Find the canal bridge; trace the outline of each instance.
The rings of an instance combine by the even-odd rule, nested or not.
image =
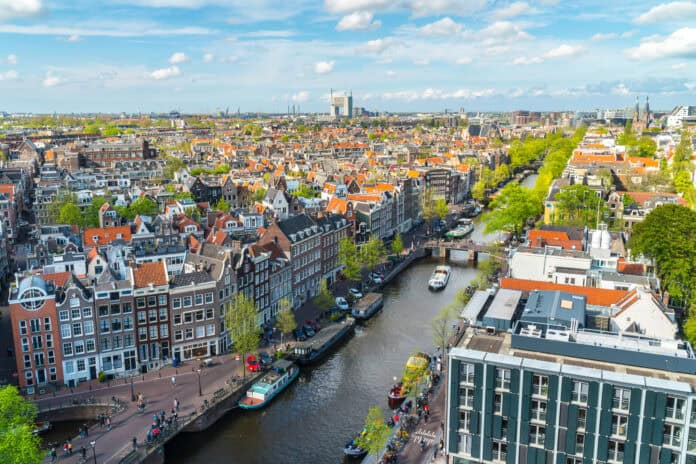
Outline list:
[[[453,240],[433,239],[425,242],[421,245],[425,250],[430,252],[433,257],[448,258],[452,258],[456,260],[467,260],[472,262],[478,261],[478,253],[487,252],[491,249],[489,244],[468,239]]]

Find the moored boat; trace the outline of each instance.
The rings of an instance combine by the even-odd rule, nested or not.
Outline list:
[[[419,383],[427,371],[430,363],[430,356],[424,353],[417,352],[410,356],[406,364],[405,370],[403,375],[401,381],[392,386],[388,394],[388,404],[391,409],[395,409],[401,406],[401,405],[411,392],[415,385]]]
[[[383,305],[383,294],[371,292],[367,294],[354,304],[352,311],[352,316],[357,319],[366,320],[373,316]]]
[[[446,233],[445,236],[446,238],[451,240],[464,238],[472,233],[474,229],[474,225],[470,222],[468,223],[461,223],[454,229]]]
[[[357,439],[361,434],[356,434],[345,446],[343,450],[345,456],[353,458],[361,458],[367,454],[367,450],[364,449],[357,445]]]
[[[247,391],[246,395],[237,404],[244,409],[259,409],[266,405],[299,376],[299,367],[287,360],[278,360],[273,365],[271,370],[267,373]]]
[[[326,337],[318,345],[316,339],[306,342],[300,342],[295,345],[294,351],[290,357],[298,364],[302,366],[313,364],[319,361],[335,346],[351,334],[355,326],[355,320],[351,317],[347,317],[343,322],[324,328],[316,337]]]
[[[35,424],[35,427],[32,432],[34,435],[38,435],[43,433],[51,429],[52,425],[49,421],[40,421]]]
[[[435,269],[429,280],[428,285],[431,290],[441,290],[445,288],[448,282],[451,272],[450,266],[442,265],[438,265]]]
[[[407,397],[408,391],[404,386],[402,382],[398,382],[391,388],[388,394],[388,404],[391,409],[395,409],[401,406],[401,405]]]

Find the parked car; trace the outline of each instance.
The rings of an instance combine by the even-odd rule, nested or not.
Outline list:
[[[267,353],[265,352],[259,352],[258,357],[262,366],[268,366],[273,363],[273,357]]]
[[[246,365],[248,370],[252,372],[256,372],[260,370],[261,366],[256,356],[252,355],[249,355],[246,359]]]
[[[307,340],[307,336],[303,330],[301,329],[296,329],[293,333],[296,340],[297,341],[305,341]]]
[[[310,319],[305,321],[305,325],[307,325],[311,327],[314,331],[315,333],[321,330],[321,326],[317,320],[313,319]]]
[[[383,280],[382,276],[381,276],[377,273],[374,272],[369,275],[370,279],[376,284],[382,284]]]
[[[340,297],[336,297],[335,302],[337,307],[342,310],[348,310],[350,306],[346,298],[342,297],[338,296]]]
[[[310,325],[306,324],[303,326],[303,330],[306,336],[309,338],[313,337],[316,333],[315,331]]]
[[[356,288],[350,288],[348,292],[348,295],[356,299],[359,299],[363,297],[363,293],[359,290]]]

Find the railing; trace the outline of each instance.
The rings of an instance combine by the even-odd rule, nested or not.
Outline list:
[[[629,407],[629,401],[626,399],[619,400],[619,399],[614,398],[612,402],[612,408],[618,410],[624,411],[628,411]]]
[[[682,421],[684,417],[684,409],[682,408],[667,407],[666,412],[665,419],[669,420],[673,420]]]
[[[547,415],[545,409],[544,411],[540,410],[532,410],[531,413],[530,420],[541,422],[546,422]]]
[[[665,433],[667,434],[663,434],[663,444],[664,446],[675,447],[679,447],[681,444],[681,437],[680,435]]]
[[[472,409],[473,407],[474,398],[470,396],[460,396],[459,399],[459,406],[467,408]]]

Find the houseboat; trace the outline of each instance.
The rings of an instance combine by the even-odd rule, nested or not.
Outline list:
[[[287,360],[278,360],[273,365],[271,370],[267,373],[247,391],[245,397],[240,400],[238,404],[243,409],[259,409],[266,405],[299,376],[299,367]]]
[[[435,291],[444,289],[446,286],[450,277],[451,271],[451,267],[444,265],[438,265],[435,269],[428,283],[429,289]]]
[[[430,358],[427,354],[418,352],[410,356],[407,362],[401,381],[393,385],[388,394],[388,404],[391,409],[395,409],[399,407],[413,390],[416,385],[421,382],[428,369],[430,362]]]
[[[297,343],[291,356],[296,363],[302,366],[313,364],[319,361],[337,345],[351,334],[355,326],[355,319],[348,317],[344,321],[329,326],[321,330],[315,337],[309,341]]]
[[[463,218],[463,219],[458,220],[458,224],[456,228],[450,231],[445,234],[445,238],[452,240],[460,239],[466,237],[472,233],[474,229],[474,225],[470,219]]]
[[[352,316],[357,319],[366,320],[373,316],[383,305],[383,294],[372,292],[367,294],[355,303],[352,312]]]

